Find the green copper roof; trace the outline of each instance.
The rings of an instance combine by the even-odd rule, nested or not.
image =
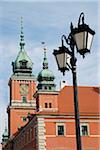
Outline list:
[[[37,80],[39,81],[38,86],[37,87],[39,91],[55,91],[55,86],[56,88],[54,81],[55,78],[53,73],[50,69],[49,71],[48,65],[48,61],[46,55],[46,50],[44,47],[44,52],[43,65],[43,69],[39,72]]]
[[[24,48],[25,44],[24,39],[23,26],[23,19],[22,21],[23,18],[21,16],[21,29],[20,42],[20,50],[22,51]]]
[[[49,80],[53,81],[55,77],[54,78],[53,72],[48,69],[48,63],[46,55],[46,48],[44,48],[44,52],[43,65],[43,69],[38,75],[38,81],[44,81],[42,80],[51,81]]]
[[[6,126],[3,134],[2,137],[2,142],[4,142],[5,143],[8,139],[8,133],[7,128]]]
[[[46,55],[46,48],[44,48],[44,56],[43,65],[43,69],[48,69],[48,63]]]
[[[15,61],[15,67],[19,67],[18,68],[20,67],[20,62],[23,61],[27,61],[27,66],[28,68],[32,68],[33,64],[30,58],[27,54],[25,50],[20,50],[17,57]]]
[[[49,80],[53,81],[55,77],[54,78],[53,72],[48,69],[43,69],[38,75],[38,81],[44,81],[42,80],[51,81]]]
[[[6,127],[5,130],[3,134],[4,137],[8,136],[8,132]]]
[[[23,24],[22,19],[21,17],[21,30],[20,41],[20,45],[19,43],[20,47],[20,50],[15,61],[15,62],[12,63],[13,67],[13,72],[16,73],[21,73],[19,72],[24,73],[32,73],[32,68],[33,64],[30,58],[27,54],[24,48],[25,44],[24,40],[24,36],[22,22]]]

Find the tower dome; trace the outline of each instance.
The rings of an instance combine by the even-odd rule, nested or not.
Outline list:
[[[15,62],[12,62],[13,70],[13,72],[18,74],[19,73],[32,73],[32,68],[33,64],[30,58],[27,54],[24,48],[25,44],[24,39],[23,29],[22,22],[22,18],[21,20],[21,32],[20,39],[21,37],[20,42],[20,50],[16,59]]]
[[[38,75],[38,81],[46,80],[47,81],[51,81],[52,80],[53,81],[55,77],[54,78],[53,72],[48,69],[43,69]]]
[[[37,90],[41,90],[54,91],[55,90],[55,86],[54,81],[55,77],[52,71],[50,69],[49,71],[48,64],[48,63],[46,55],[46,48],[44,48],[44,55],[43,64],[43,68],[39,73],[37,78],[38,82],[39,82],[37,88],[39,89]]]

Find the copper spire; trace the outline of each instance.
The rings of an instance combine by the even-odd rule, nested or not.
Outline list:
[[[20,49],[21,51],[25,49],[24,48],[25,44],[24,39],[23,26],[23,18],[21,16],[21,28],[20,41]]]
[[[43,65],[43,69],[48,69],[48,63],[47,59],[46,54],[47,49],[45,45],[45,42],[43,42],[41,43],[45,46],[43,46],[44,54]]]

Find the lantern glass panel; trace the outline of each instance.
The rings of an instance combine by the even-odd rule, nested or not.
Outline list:
[[[93,35],[92,34],[88,32],[88,36],[87,43],[87,49],[90,50],[91,48],[93,37]]]
[[[66,64],[70,65],[70,61],[71,57],[70,55],[66,53]]]
[[[61,52],[63,53],[56,54],[56,59],[58,66],[59,69],[64,70],[62,69],[68,70],[68,68],[67,64],[71,65],[70,64],[70,60],[71,56],[66,52]]]
[[[83,48],[83,41],[84,35],[83,37],[83,32],[79,32],[81,33],[77,33],[74,35],[74,39],[76,43],[77,49],[80,50]]]
[[[59,53],[61,54],[57,54],[56,57],[57,62],[58,66],[58,68],[64,68],[65,66],[65,53]]]
[[[74,36],[74,40],[75,40],[78,51],[85,49],[87,49],[87,32],[86,31],[82,31],[84,32],[76,33]]]

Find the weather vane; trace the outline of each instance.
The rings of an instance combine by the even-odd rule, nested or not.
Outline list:
[[[44,55],[44,59],[46,56],[46,50],[47,50],[45,42],[41,42],[41,44],[43,45]]]
[[[20,49],[23,50],[25,45],[24,39],[23,26],[23,17],[21,17],[21,28],[20,41]]]

